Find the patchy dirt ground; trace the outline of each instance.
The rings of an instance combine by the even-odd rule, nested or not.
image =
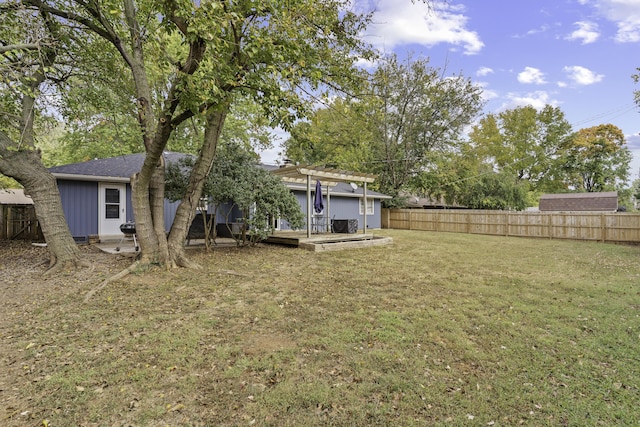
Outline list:
[[[62,293],[76,292],[99,282],[125,268],[132,262],[130,258],[124,255],[115,255],[104,253],[94,246],[86,245],[79,246],[82,253],[82,258],[90,264],[90,268],[73,271],[65,271],[50,275],[46,274],[49,263],[49,253],[47,247],[35,246],[28,242],[0,240],[0,323],[5,318],[8,311],[14,311],[25,303],[32,305],[37,304],[38,300]]]
[[[90,264],[89,268],[73,271],[65,271],[52,275],[45,274],[49,264],[48,248],[35,246],[28,242],[0,240],[0,340],[5,343],[12,339],[12,332],[17,325],[26,325],[30,323],[30,318],[44,305],[74,293],[86,293],[106,279],[130,265],[132,261],[128,256],[107,254],[92,246],[80,246],[83,258]],[[16,363],[15,355],[10,352],[8,346],[2,345],[0,351],[0,402],[7,416],[12,407],[11,403],[15,396],[15,375],[11,366]]]

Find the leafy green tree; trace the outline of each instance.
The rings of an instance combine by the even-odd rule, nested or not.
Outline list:
[[[571,126],[565,118],[563,112],[557,107],[546,105],[540,112],[531,106],[519,107],[496,114],[487,114],[472,130],[469,136],[478,156],[495,166],[500,172],[511,173],[515,180],[527,182],[533,191],[557,191],[563,188],[562,163],[563,148],[571,135]]]
[[[628,180],[630,163],[632,158],[631,152],[626,145],[624,134],[621,129],[611,124],[605,124],[582,129],[575,133],[566,145],[564,158],[568,184],[580,191],[592,192],[609,191],[619,188]]]
[[[292,138],[286,143],[286,152],[293,160],[314,163],[334,164],[340,167],[351,166],[354,170],[379,174],[378,189],[394,197],[392,204],[402,203],[402,192],[413,192],[425,190],[416,186],[415,174],[433,167],[443,153],[456,148],[461,142],[464,128],[478,115],[482,106],[481,89],[459,74],[444,78],[442,70],[430,66],[427,60],[413,60],[401,61],[394,55],[381,60],[379,67],[368,76],[368,83],[360,90],[358,98],[347,101],[337,100],[327,108],[317,111],[310,122],[301,124],[292,132]]]
[[[527,207],[527,190],[523,183],[515,182],[511,174],[505,173],[497,173],[491,170],[487,170],[485,174],[482,174],[475,179],[471,181],[465,186],[465,190],[461,193],[457,200],[461,205],[475,209],[484,209],[503,210],[507,209],[522,210]]]
[[[5,175],[0,175],[0,189],[13,188],[19,188],[20,184],[12,178],[4,176]]]
[[[49,250],[51,272],[70,266],[83,265],[79,251],[71,235],[65,219],[55,179],[44,166],[37,145],[37,134],[53,122],[46,114],[43,92],[55,96],[56,82],[63,82],[67,76],[67,64],[78,49],[78,42],[68,36],[68,32],[45,11],[35,13],[13,3],[5,2],[0,5],[0,81],[0,173],[16,180],[32,198],[38,220]]]
[[[216,209],[226,204],[235,204],[244,214],[248,235],[243,233],[241,241],[254,243],[263,239],[273,231],[272,218],[280,218],[288,221],[292,228],[300,228],[303,224],[304,217],[296,198],[280,179],[261,167],[254,153],[235,143],[221,145],[203,191],[203,197],[213,203]],[[167,174],[167,197],[173,201],[181,199],[188,184],[188,171],[193,165],[193,158],[186,158],[181,164],[169,164]],[[214,225],[206,225],[207,230],[214,227]]]
[[[65,118],[66,127],[62,124],[49,135],[43,135],[37,145],[42,149],[44,162],[49,166],[80,162],[96,158],[104,158],[140,152],[140,129],[133,116],[123,110],[118,112],[119,107],[112,105],[107,111],[111,112],[107,118],[99,105],[92,107],[87,102],[78,104],[80,108],[69,106],[66,112],[70,117]],[[264,149],[272,145],[273,135],[269,124],[259,107],[252,99],[238,96],[232,105],[220,137],[223,143],[232,142],[240,144],[250,150]],[[166,148],[170,151],[197,155],[201,145],[204,123],[196,117],[186,121],[174,130]],[[129,103],[123,107],[130,108]],[[79,116],[83,119],[73,119]],[[98,92],[94,86],[93,91]]]
[[[359,172],[365,172],[372,167],[373,156],[372,143],[373,135],[365,119],[358,110],[363,109],[361,105],[354,106],[354,102],[360,104],[367,101],[352,101],[342,98],[336,98],[324,108],[315,111],[310,120],[297,123],[291,130],[291,136],[284,144],[286,157],[300,163],[319,165]]]
[[[91,48],[82,53],[82,65],[73,71],[60,91],[59,100],[55,107],[62,121],[60,134],[56,140],[49,143],[50,150],[46,154],[48,163],[55,165],[80,162],[98,158],[105,158],[141,152],[141,131],[136,118],[137,112],[136,105],[130,101],[134,85],[118,53],[103,39],[87,34],[81,35],[91,41]]]
[[[120,66],[128,71],[122,87],[132,82],[128,100],[133,100],[142,144],[146,152],[145,162],[140,172],[132,177],[132,195],[136,226],[144,262],[158,262],[169,267],[190,264],[184,253],[184,243],[188,227],[195,212],[205,178],[211,168],[219,138],[236,92],[252,97],[272,124],[287,127],[309,111],[310,99],[305,93],[314,93],[325,86],[342,87],[354,84],[356,74],[353,65],[358,58],[372,58],[372,53],[359,37],[370,17],[349,12],[349,0],[281,0],[224,2],[217,0],[178,3],[172,0],[162,2],[125,0],[121,3],[45,0],[15,0],[26,6],[55,16],[60,24],[75,30],[77,38],[101,38],[120,56]],[[176,129],[192,118],[203,123],[204,130],[188,186],[181,201],[169,237],[165,235],[163,214],[164,172],[162,154]]]
[[[631,206],[635,209],[640,209],[640,179],[637,179],[633,181],[631,188],[631,194],[630,198]]]
[[[458,151],[447,153],[441,157],[433,168],[416,175],[415,179],[423,181],[415,186],[428,189],[428,191],[419,195],[438,200],[443,200],[452,205],[457,205],[477,209],[508,209],[521,210],[531,204],[528,197],[528,183],[515,180],[511,174],[494,171],[493,165],[483,162],[481,157],[477,156],[471,145],[462,145]]]
[[[402,191],[414,191],[411,187],[412,177],[420,171],[432,166],[441,153],[454,149],[460,143],[465,127],[471,124],[482,108],[481,89],[462,75],[444,77],[442,70],[429,66],[428,60],[408,60],[402,63],[394,55],[383,61],[370,77],[371,96],[369,104],[374,107],[364,113],[368,124],[374,135],[373,156],[378,162],[373,164],[373,172],[379,175],[380,190],[395,197],[401,196]]]

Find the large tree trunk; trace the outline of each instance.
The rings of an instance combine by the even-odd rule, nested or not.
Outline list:
[[[150,182],[150,204],[153,220],[154,230],[158,243],[158,252],[160,256],[159,262],[167,268],[175,267],[171,261],[167,239],[167,231],[165,225],[164,209],[165,199],[165,160],[161,156],[160,165],[155,171]]]
[[[0,172],[17,180],[25,188],[25,193],[31,196],[34,202],[35,211],[44,237],[49,249],[50,259],[50,271],[56,271],[63,268],[85,266],[80,257],[80,252],[70,232],[65,218],[59,193],[55,179],[43,165],[38,151],[28,150],[21,150],[15,151],[5,149],[13,143],[4,133],[0,132]]]
[[[198,267],[186,257],[184,247],[188,231],[195,214],[203,190],[204,184],[211,169],[215,155],[217,144],[228,110],[228,104],[221,111],[217,109],[208,113],[203,145],[198,158],[191,172],[185,195],[182,199],[175,216],[168,239],[169,251],[172,262],[178,266],[193,267]]]

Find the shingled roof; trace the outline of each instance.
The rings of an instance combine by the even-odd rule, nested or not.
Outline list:
[[[607,212],[615,212],[618,208],[618,196],[617,192],[592,192],[589,193],[544,194],[541,198],[539,204],[539,211],[584,211]]]
[[[81,180],[103,180],[128,181],[133,174],[139,172],[143,164],[145,157],[145,153],[138,153],[102,159],[96,159],[84,162],[52,167],[48,169],[52,174],[58,178]],[[188,155],[172,152],[165,152],[164,156],[167,163],[174,163]]]
[[[145,157],[145,153],[137,153],[102,159],[96,159],[83,162],[52,167],[48,170],[58,179],[89,181],[128,182],[133,174],[139,172],[143,164]],[[363,197],[363,189],[360,185],[356,190],[352,189],[348,183],[338,182],[331,190],[331,195],[339,195],[347,197]],[[167,164],[174,163],[191,155],[175,152],[165,151],[164,156]],[[368,189],[367,194],[369,198],[388,199],[392,197]],[[307,188],[303,184],[292,182],[284,182],[289,188],[302,191]],[[270,172],[278,172],[284,168],[273,165],[259,165]]]

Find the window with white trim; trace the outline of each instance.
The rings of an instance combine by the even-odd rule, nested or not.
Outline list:
[[[374,199],[372,198],[367,198],[367,215],[373,215],[374,213]],[[360,215],[363,215],[364,207],[364,198],[360,198],[359,201],[359,211]]]

